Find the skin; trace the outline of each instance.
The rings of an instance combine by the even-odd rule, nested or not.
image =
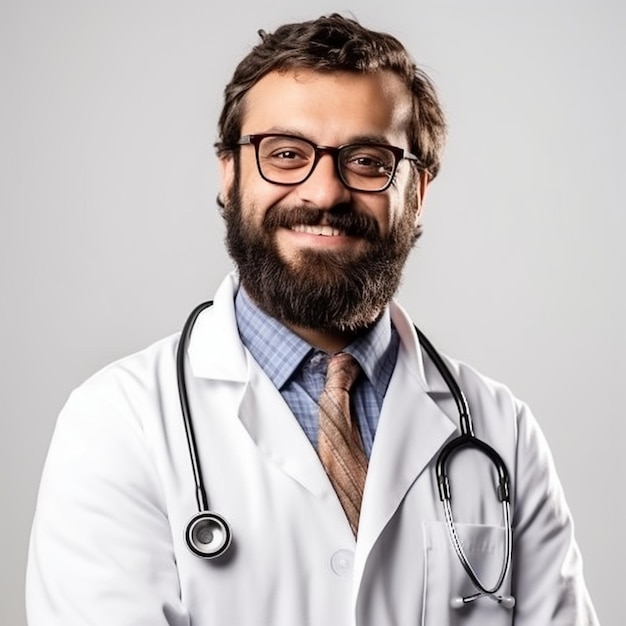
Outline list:
[[[256,83],[246,95],[241,135],[274,132],[304,136],[319,145],[335,146],[370,139],[409,149],[407,130],[412,110],[410,93],[397,76],[387,71],[364,74],[353,72],[323,73],[305,69],[269,73]],[[338,205],[347,204],[355,211],[367,214],[375,219],[382,234],[386,235],[405,210],[405,199],[411,171],[407,160],[400,161],[393,184],[383,193],[367,193],[351,191],[344,186],[337,175],[332,157],[323,155],[313,173],[305,182],[295,186],[276,185],[263,180],[258,172],[253,146],[242,146],[240,153],[240,183],[243,217],[259,227],[267,210],[278,203],[287,206],[307,205],[327,211]],[[369,243],[361,238],[324,228],[323,217],[321,223],[312,228],[280,229],[274,235],[279,254],[286,264],[298,264],[301,250],[309,248],[332,254],[337,251],[357,257]],[[331,352],[343,349],[354,338],[350,333],[330,332],[322,328],[307,328],[290,326],[291,330],[313,345]],[[235,162],[231,154],[220,158],[221,192],[223,197],[227,197],[235,179]],[[424,197],[428,182],[423,175],[418,186],[419,206],[415,216],[416,225],[421,216]]]

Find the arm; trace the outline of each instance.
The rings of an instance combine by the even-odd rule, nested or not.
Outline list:
[[[518,445],[514,518],[513,592],[517,599],[515,618],[515,626],[535,626],[542,624],[569,626],[595,626],[599,623],[584,583],[581,557],[574,538],[573,524],[548,446],[536,422],[526,407],[521,405],[518,419]]]
[[[31,539],[27,577],[27,610],[29,626],[190,626],[189,617],[182,604],[169,526],[155,468],[149,455],[139,420],[122,414],[104,398],[80,389],[73,394],[60,415],[43,474]]]

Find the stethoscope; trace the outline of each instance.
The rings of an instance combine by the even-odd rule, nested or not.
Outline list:
[[[512,526],[510,510],[510,478],[504,462],[499,454],[490,446],[475,436],[472,419],[466,398],[446,364],[430,342],[419,329],[415,328],[421,344],[447,385],[455,401],[459,415],[461,434],[443,447],[436,461],[436,475],[439,493],[443,506],[450,541],[463,568],[477,591],[473,594],[451,598],[450,604],[453,609],[461,608],[485,596],[509,610],[515,606],[515,597],[498,593],[510,568],[512,556]],[[497,473],[496,495],[501,504],[504,523],[504,551],[502,568],[495,584],[489,587],[483,582],[469,561],[456,530],[451,504],[451,494],[448,467],[456,452],[470,447],[486,456],[495,468]],[[176,353],[176,365],[179,396],[194,480],[198,512],[189,521],[185,530],[186,543],[191,552],[200,558],[211,559],[219,557],[227,551],[232,541],[232,532],[229,524],[224,517],[210,510],[201,472],[186,383],[185,369],[186,353],[192,329],[199,314],[213,304],[211,300],[197,306],[190,314],[183,328]]]

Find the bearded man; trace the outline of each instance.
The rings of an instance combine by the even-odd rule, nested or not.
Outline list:
[[[30,626],[263,626],[566,625],[587,626],[598,623],[585,587],[571,519],[547,446],[530,411],[505,388],[452,359],[437,359],[395,298],[407,257],[420,233],[425,194],[439,167],[445,132],[444,118],[433,84],[394,37],[366,29],[353,20],[334,15],[261,33],[261,41],[240,63],[226,89],[217,145],[222,187],[218,199],[227,227],[227,247],[237,268],[218,289],[213,306],[197,310],[186,330],[103,370],[75,391],[61,414],[46,465],[32,535],[28,577],[28,613]],[[455,405],[457,383],[474,411],[473,425]],[[189,410],[182,419],[177,385],[176,349],[186,397]],[[440,492],[453,494],[452,506],[441,507]]]

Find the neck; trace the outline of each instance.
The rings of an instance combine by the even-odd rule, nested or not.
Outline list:
[[[298,326],[291,324],[285,324],[289,329],[312,346],[332,354],[341,351],[353,341],[358,335],[358,331],[351,332],[333,331],[322,330]]]
[[[317,328],[297,324],[289,322],[283,318],[264,307],[251,295],[249,290],[243,286],[247,297],[266,314],[273,317],[310,345],[316,348],[332,354],[341,351],[378,320],[382,313],[382,309],[373,317],[367,326],[350,331],[343,331],[335,329]]]

